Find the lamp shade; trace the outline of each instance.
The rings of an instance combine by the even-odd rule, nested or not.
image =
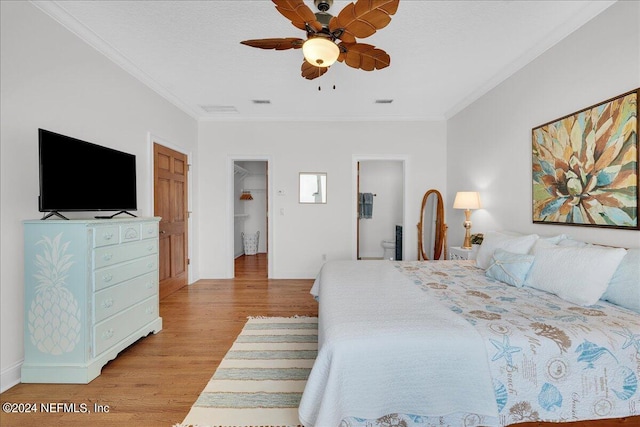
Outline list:
[[[314,37],[305,41],[302,47],[303,54],[307,62],[318,67],[328,67],[336,61],[340,53],[340,49],[335,43],[328,39],[323,37]]]
[[[482,207],[481,204],[479,194],[478,192],[457,192],[454,202],[453,207],[455,209],[479,209]]]

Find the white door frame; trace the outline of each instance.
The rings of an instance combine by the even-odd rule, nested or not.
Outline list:
[[[403,259],[406,259],[407,254],[406,250],[407,240],[406,238],[407,234],[407,190],[408,164],[409,156],[405,155],[394,155],[390,154],[374,155],[364,155],[354,154],[352,157],[352,245],[352,259],[357,260],[357,246],[358,242],[357,223],[358,220],[356,214],[358,210],[357,194],[358,188],[358,163],[364,161],[380,160],[391,161],[398,161],[402,162],[403,176],[402,180],[403,184],[403,192],[402,197],[403,203],[403,228],[402,251]]]
[[[234,163],[237,161],[263,161],[267,162],[267,204],[267,238],[268,270],[267,277],[272,279],[273,273],[273,258],[274,237],[272,220],[273,204],[272,190],[273,182],[272,163],[271,156],[267,155],[231,155],[227,157],[227,192],[228,196],[227,201],[227,252],[226,256],[227,262],[227,278],[235,278],[235,272],[234,227],[234,207],[235,203],[234,184]]]

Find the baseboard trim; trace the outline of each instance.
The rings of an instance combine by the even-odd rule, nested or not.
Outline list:
[[[0,372],[0,393],[3,393],[14,386],[21,382],[21,368],[24,360],[19,361],[19,362]]]

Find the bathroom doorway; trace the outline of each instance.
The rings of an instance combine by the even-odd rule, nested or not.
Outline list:
[[[268,206],[268,162],[263,160],[233,160],[233,200],[233,223],[233,240],[234,278],[267,278],[269,274],[268,249],[269,245]]]
[[[382,159],[358,159],[356,163],[356,204],[357,208],[356,231],[356,259],[379,259],[402,260],[404,249],[404,220],[405,210],[404,206],[405,166],[404,160],[380,158]]]

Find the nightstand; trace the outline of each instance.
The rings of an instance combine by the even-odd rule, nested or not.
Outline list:
[[[464,249],[460,247],[449,247],[449,260],[475,260],[477,252],[479,245],[473,245],[472,249]]]

